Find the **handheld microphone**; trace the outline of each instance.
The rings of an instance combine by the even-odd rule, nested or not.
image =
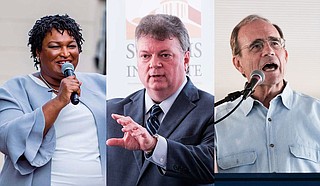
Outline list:
[[[260,70],[254,70],[251,74],[250,78],[249,83],[247,83],[243,91],[243,95],[242,99],[244,100],[248,98],[254,91],[254,89],[264,81],[265,77],[264,73]]]
[[[67,62],[63,64],[61,70],[65,77],[72,76],[76,75],[74,73],[74,67],[71,63]],[[70,99],[72,104],[77,105],[79,102],[79,95],[75,92],[74,91],[71,95]]]

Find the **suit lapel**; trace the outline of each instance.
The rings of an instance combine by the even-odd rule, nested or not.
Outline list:
[[[165,138],[169,138],[170,136],[175,130],[182,122],[182,121],[191,110],[196,106],[193,102],[199,99],[198,92],[198,91],[188,79],[188,83],[186,85],[182,90],[176,99],[163,120],[158,131],[159,135],[163,136]]]
[[[144,90],[142,90],[138,92],[138,93],[131,97],[132,101],[125,105],[124,106],[124,115],[126,116],[130,116],[133,120],[139,124],[144,126],[144,112],[145,108],[144,101]],[[143,162],[143,152],[140,150],[136,151],[133,151],[134,156],[140,170],[142,168]]]
[[[165,117],[162,122],[158,131],[158,134],[164,137],[165,138],[169,138],[170,136],[181,123],[182,121],[191,110],[196,106],[193,102],[199,99],[198,90],[192,83],[188,77],[188,81],[187,83],[180,93],[176,99]],[[144,161],[139,177],[137,181],[137,184],[149,165],[153,163],[148,161]],[[141,156],[144,156],[143,151],[138,151],[141,152]],[[144,101],[142,101],[143,107],[144,109]],[[144,115],[140,117],[144,118]],[[144,99],[144,96],[140,96],[143,97]],[[137,107],[136,110],[138,110]],[[137,154],[137,152],[134,153]]]

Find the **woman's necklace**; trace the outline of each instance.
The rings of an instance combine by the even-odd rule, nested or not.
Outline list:
[[[40,71],[39,75],[40,73],[40,77],[42,80],[50,90],[47,92],[53,92],[58,93],[59,91],[53,88],[44,78],[41,73]]]

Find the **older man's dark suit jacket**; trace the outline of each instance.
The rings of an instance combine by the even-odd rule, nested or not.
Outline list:
[[[214,97],[210,94],[197,89],[188,78],[188,82],[180,93],[167,114],[163,120],[159,129],[158,134],[166,138],[168,143],[167,160],[167,167],[165,173],[163,174],[160,167],[144,159],[144,155],[143,151],[131,151],[118,147],[107,147],[107,186],[190,186],[213,185],[213,111]],[[123,138],[123,133],[121,130],[122,126],[116,123],[111,117],[111,113],[115,113],[129,116],[139,124],[144,125],[144,96],[145,90],[144,89],[134,93],[123,99],[112,99],[107,101],[107,138]]]

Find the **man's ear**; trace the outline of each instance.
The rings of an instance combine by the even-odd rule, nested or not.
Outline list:
[[[190,51],[186,51],[184,57],[184,63],[185,71],[188,75],[189,72],[189,68],[190,56]]]
[[[245,77],[246,77],[245,74],[244,70],[238,56],[233,56],[232,60],[233,64],[238,71]]]
[[[288,61],[288,56],[289,58],[288,53],[288,52],[285,48],[285,56],[286,64]]]

